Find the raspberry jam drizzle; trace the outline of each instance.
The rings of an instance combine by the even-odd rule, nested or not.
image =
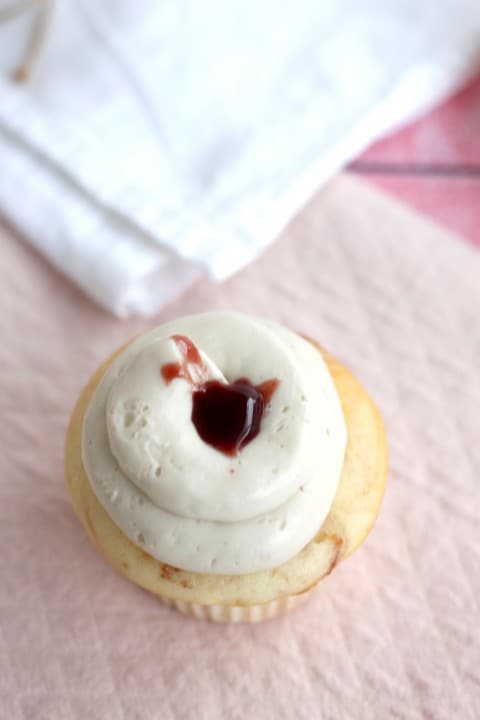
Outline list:
[[[237,455],[241,449],[258,435],[265,410],[280,382],[278,379],[270,379],[256,386],[246,378],[241,378],[228,385],[216,380],[206,381],[207,371],[198,350],[190,339],[180,335],[175,335],[171,338],[176,343],[182,358],[179,363],[169,363],[162,366],[161,374],[167,384],[177,378],[182,378],[191,384],[193,401],[191,419],[201,439],[222,453],[232,456]]]
[[[194,387],[207,376],[207,371],[197,348],[190,339],[185,336],[179,335],[173,335],[171,338],[176,344],[181,356],[181,361],[177,362],[164,364],[161,369],[161,373],[163,378],[167,384],[177,378],[183,378]]]

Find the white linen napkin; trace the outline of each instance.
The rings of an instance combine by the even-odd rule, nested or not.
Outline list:
[[[480,59],[480,13],[477,0],[323,0],[239,0],[187,3],[170,0],[64,0],[58,4],[47,48],[33,81],[26,87],[15,86],[5,75],[0,80],[0,211],[57,267],[106,308],[121,316],[135,313],[152,314],[204,273],[217,281],[226,278],[255,257],[273,239],[322,182],[378,136],[431,107],[474,73]],[[0,54],[3,64],[23,28],[14,24],[0,31]]]

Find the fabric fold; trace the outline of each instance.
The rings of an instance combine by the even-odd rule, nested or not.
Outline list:
[[[446,0],[440,5],[432,0],[419,4],[414,0],[387,0],[380,6],[372,0],[256,2],[235,0],[227,5],[212,0],[186,9],[175,2],[88,0],[59,2],[47,49],[31,85],[16,87],[5,77],[0,78],[0,210],[50,261],[104,307],[119,315],[154,313],[203,273],[220,282],[254,259],[273,240],[316,190],[372,141],[432,107],[470,77],[479,66],[480,17],[476,0]],[[4,44],[5,28],[0,29],[0,60],[22,24]]]

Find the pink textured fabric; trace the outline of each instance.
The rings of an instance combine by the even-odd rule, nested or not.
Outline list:
[[[378,188],[433,219],[442,226],[458,234],[467,241],[480,248],[480,177],[455,177],[415,174],[402,176],[376,174],[378,175],[369,175],[369,180],[373,182]]]
[[[352,164],[352,168],[357,172],[366,174],[369,180],[382,189],[480,247],[480,134],[477,130],[480,116],[480,75],[466,87],[446,102],[415,122],[374,144]]]
[[[361,165],[408,167],[427,170],[433,167],[441,174],[453,168],[467,170],[479,169],[480,161],[480,136],[478,132],[478,125],[480,106],[480,74],[469,84],[443,103],[422,117],[398,131],[376,142],[355,162]]]
[[[364,547],[330,576],[307,606],[287,617],[259,626],[218,626],[184,618],[115,573],[91,545],[70,508],[62,478],[63,441],[68,415],[81,387],[97,364],[118,344],[150,326],[144,320],[118,321],[99,311],[19,241],[4,233],[0,238],[0,387],[0,527],[2,552],[0,594],[0,718],[7,720],[166,720],[215,719],[383,720],[387,718],[451,720],[475,720],[480,704],[479,638],[480,552],[478,525],[479,474],[480,258],[474,250],[348,177],[339,178],[320,194],[259,261],[219,288],[203,282],[158,317],[158,322],[179,314],[211,308],[232,308],[266,314],[314,335],[356,372],[379,403],[388,425],[391,454],[389,486],[380,519]]]

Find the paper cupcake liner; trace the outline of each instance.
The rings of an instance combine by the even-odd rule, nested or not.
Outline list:
[[[163,598],[159,598],[163,604],[175,609],[183,614],[200,619],[223,623],[255,623],[272,619],[300,606],[310,597],[315,588],[311,588],[301,594],[286,596],[264,604],[245,606],[226,606],[218,604],[207,605]]]

